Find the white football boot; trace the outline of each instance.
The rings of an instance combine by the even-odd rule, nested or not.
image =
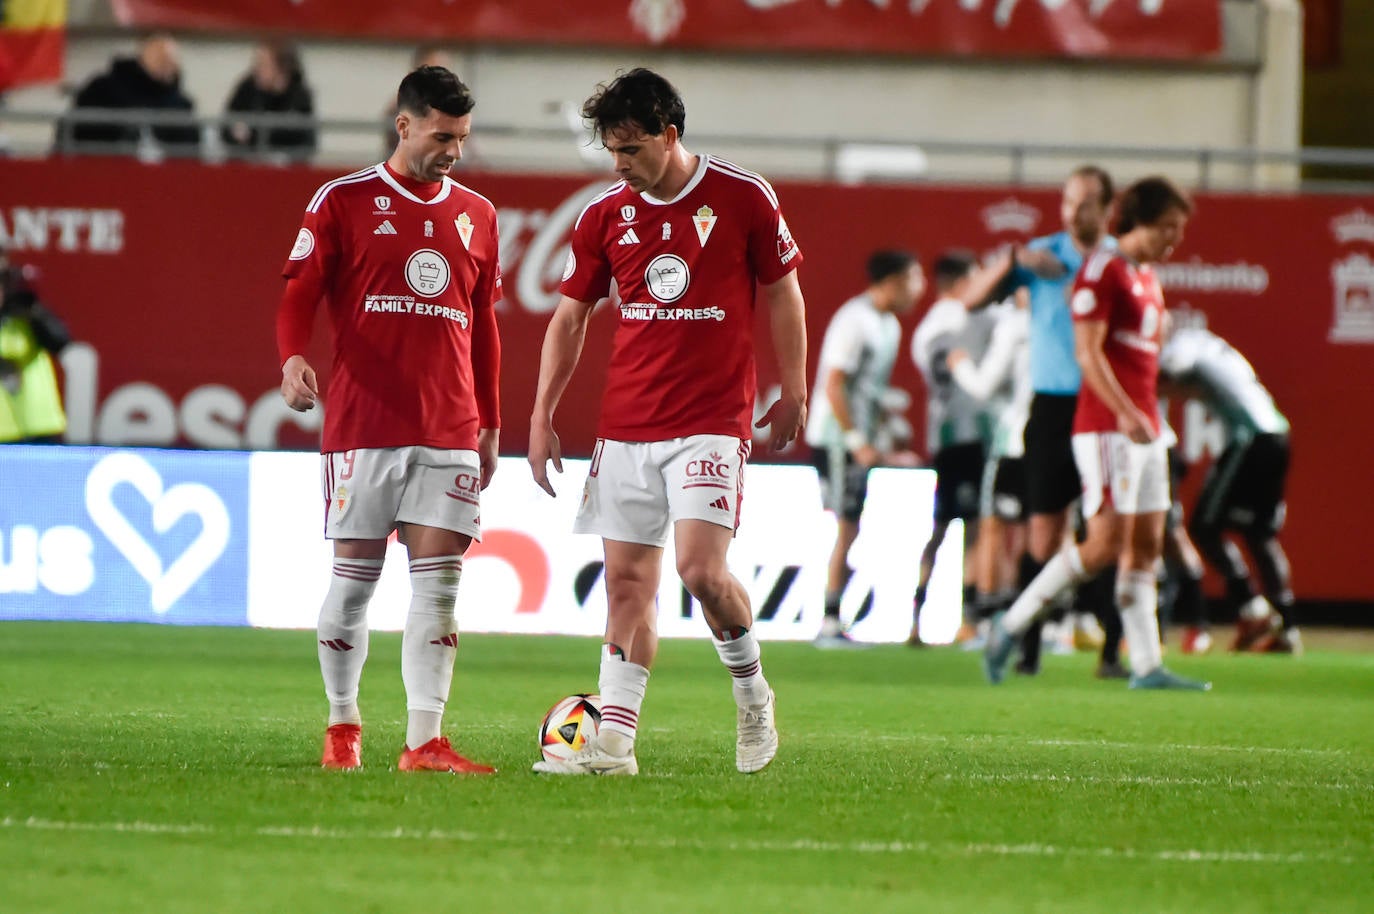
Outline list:
[[[779,739],[775,721],[775,694],[770,690],[766,701],[762,705],[739,707],[737,719],[737,741],[736,762],[738,771],[745,773],[757,772],[767,766],[777,753]]]
[[[633,749],[633,742],[617,732],[597,735],[568,760],[544,759],[533,764],[533,771],[538,773],[568,775],[618,775],[633,776],[639,772]],[[623,754],[614,754],[610,749],[618,749]]]

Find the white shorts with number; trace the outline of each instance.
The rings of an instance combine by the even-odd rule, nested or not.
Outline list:
[[[1171,503],[1166,444],[1160,437],[1147,444],[1136,443],[1117,431],[1096,433],[1080,433],[1072,435],[1072,449],[1083,487],[1082,511],[1085,517],[1095,516],[1108,500],[1118,514],[1142,514],[1167,511]]]
[[[454,531],[480,541],[480,466],[477,451],[410,446],[326,453],[321,456],[321,473],[326,503],[325,536],[330,539],[382,539],[388,537],[398,523],[410,523]]]
[[[612,540],[659,546],[665,545],[670,524],[685,519],[703,520],[734,530],[738,527],[744,470],[751,443],[731,436],[704,435],[645,443],[598,439],[573,531],[596,534]]]

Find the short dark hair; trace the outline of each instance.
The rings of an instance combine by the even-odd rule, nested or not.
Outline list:
[[[867,262],[866,269],[870,284],[875,285],[892,276],[905,274],[917,260],[913,253],[903,250],[879,250],[871,254]]]
[[[1070,177],[1079,177],[1097,180],[1101,189],[1100,202],[1105,207],[1110,205],[1114,196],[1114,185],[1108,172],[1102,167],[1091,164],[1086,164],[1080,166],[1073,171]]]
[[[424,66],[412,70],[401,82],[397,96],[397,109],[424,118],[433,108],[453,117],[460,117],[470,113],[475,106],[475,102],[469,89],[458,77],[446,68],[434,66]]]
[[[942,253],[935,262],[933,272],[937,288],[941,290],[947,289],[954,283],[966,277],[973,269],[977,262],[975,255],[971,251],[960,249],[952,249]]]
[[[1187,214],[1192,214],[1193,206],[1188,196],[1167,178],[1160,176],[1150,176],[1137,181],[1128,187],[1122,194],[1119,206],[1120,215],[1116,234],[1126,234],[1138,226],[1155,224],[1168,210],[1176,208]]]
[[[591,122],[599,134],[603,135],[609,130],[632,124],[636,125],[650,136],[658,136],[664,133],[669,125],[676,127],[679,136],[685,133],[685,106],[679,92],[668,80],[647,68],[636,68],[620,74],[608,84],[600,84],[594,93],[582,106],[582,116]]]

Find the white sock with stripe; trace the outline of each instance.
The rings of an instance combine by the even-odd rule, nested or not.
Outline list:
[[[1032,623],[1061,592],[1085,579],[1086,573],[1076,546],[1067,546],[1051,558],[1017,598],[1002,618],[1001,623],[1007,632],[1013,635],[1019,635]]]
[[[712,641],[722,662],[731,673],[735,700],[739,707],[757,707],[768,700],[769,686],[762,672],[760,647],[751,630],[741,628],[729,633],[724,641],[713,636]]]
[[[335,558],[330,583],[317,623],[318,653],[322,676],[330,706],[329,725],[342,723],[361,724],[358,704],[359,684],[369,645],[366,611],[383,567],[383,559]]]
[[[602,701],[602,716],[598,733],[598,741],[603,749],[612,755],[621,756],[627,755],[632,751],[637,732],[638,719],[646,692],[649,669],[626,660],[622,651],[615,645],[603,643],[599,677],[599,691]]]
[[[1122,622],[1133,674],[1141,677],[1162,665],[1162,657],[1157,612],[1158,591],[1156,575],[1150,571],[1133,570],[1119,575],[1116,590],[1116,599]]]
[[[414,559],[409,562],[412,597],[403,632],[402,655],[402,675],[407,697],[408,718],[406,746],[414,750],[439,736],[444,709],[449,696],[458,641],[458,633],[454,609],[462,567],[462,556],[449,555]]]

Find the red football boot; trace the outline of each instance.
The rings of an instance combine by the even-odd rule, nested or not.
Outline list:
[[[471,761],[455,752],[447,738],[440,736],[415,749],[405,748],[396,764],[401,771],[417,771],[421,770],[444,771],[461,774],[492,774],[496,772],[495,768]]]
[[[361,768],[361,726],[356,724],[341,723],[330,726],[326,731],[324,749],[321,766],[327,768],[349,770]]]

